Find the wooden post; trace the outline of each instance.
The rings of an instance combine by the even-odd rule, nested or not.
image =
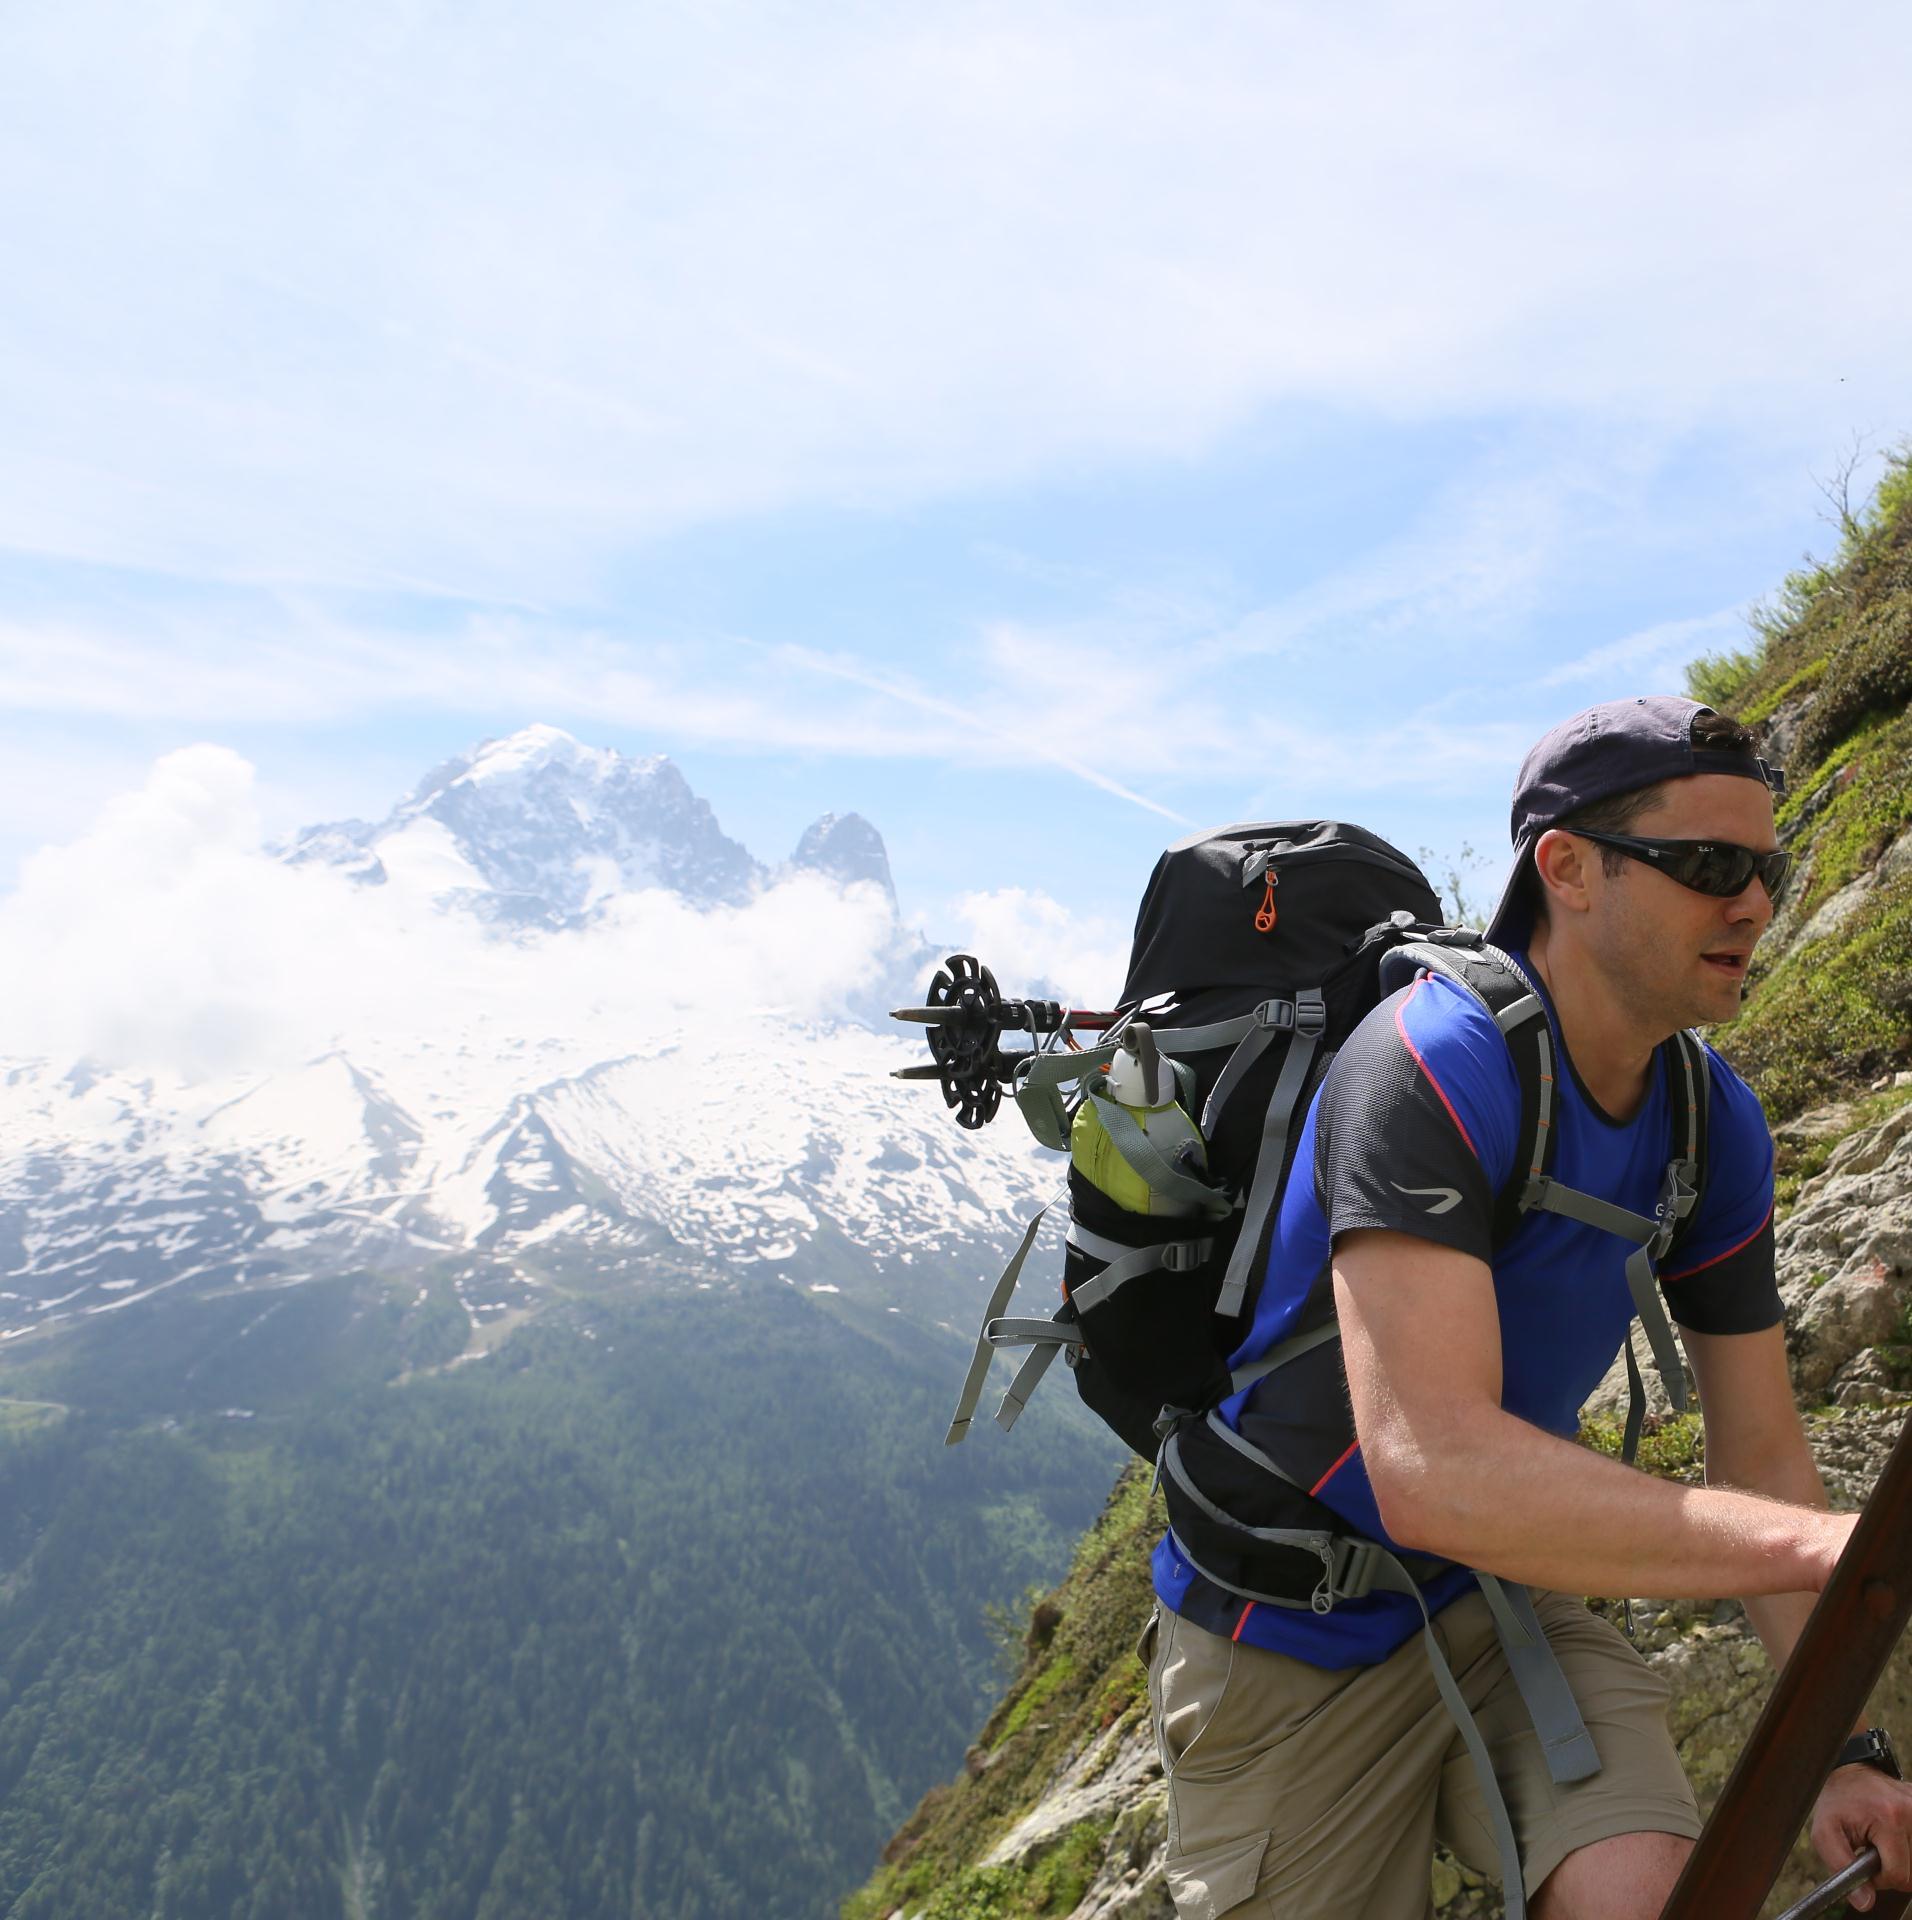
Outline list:
[[[1903,1428],[1829,1584],[1821,1595],[1664,1909],[1660,1920],[1755,1920],[1815,1802],[1820,1787],[1912,1615],[1912,1419]],[[1900,1920],[1912,1895],[1881,1893],[1866,1920]]]

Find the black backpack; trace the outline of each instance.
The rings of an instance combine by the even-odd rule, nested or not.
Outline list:
[[[1532,1206],[1568,1213],[1636,1240],[1628,1277],[1669,1395],[1684,1408],[1684,1379],[1651,1270],[1690,1217],[1703,1177],[1707,1082],[1704,1049],[1686,1033],[1673,1042],[1690,1097],[1675,1104],[1678,1134],[1659,1213],[1650,1220],[1551,1182],[1553,1043],[1543,1000],[1516,963],[1471,929],[1442,926],[1440,900],[1414,861],[1377,836],[1344,822],[1305,821],[1235,825],[1191,836],[1162,853],[1144,893],[1118,1010],[1081,1019],[1105,1024],[1101,1045],[1073,1050],[1069,1015],[1040,1003],[1014,1003],[1040,1044],[991,1059],[1039,1141],[1066,1151],[1085,1111],[1105,1119],[1117,1150],[1143,1183],[1173,1204],[1145,1214],[1122,1205],[1071,1164],[1062,1306],[1048,1319],[1013,1318],[1006,1312],[1045,1211],[1038,1211],[995,1287],[947,1441],[966,1436],[996,1348],[1029,1349],[995,1416],[1008,1429],[1058,1353],[1066,1356],[1082,1399],[1140,1455],[1158,1458],[1168,1430],[1334,1334],[1331,1320],[1235,1376],[1226,1363],[1249,1325],[1302,1118],[1341,1043],[1372,1008],[1423,969],[1440,972],[1479,997],[1507,1038],[1523,1094],[1521,1172],[1497,1198],[1496,1239],[1504,1238]],[[1156,1089],[1197,1124],[1206,1164],[1167,1165],[1109,1092],[1108,1075],[1123,1048],[1176,1065]],[[1632,1458],[1645,1402],[1636,1382],[1624,1451]]]

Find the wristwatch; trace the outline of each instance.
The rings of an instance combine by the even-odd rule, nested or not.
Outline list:
[[[1890,1737],[1882,1728],[1872,1728],[1848,1738],[1832,1765],[1834,1769],[1851,1764],[1867,1765],[1898,1780],[1903,1777]]]

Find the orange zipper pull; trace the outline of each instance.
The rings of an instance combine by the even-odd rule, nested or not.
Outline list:
[[[1255,917],[1256,930],[1264,934],[1272,931],[1276,927],[1277,917],[1275,894],[1277,876],[1271,867],[1265,874],[1266,889],[1263,901]]]

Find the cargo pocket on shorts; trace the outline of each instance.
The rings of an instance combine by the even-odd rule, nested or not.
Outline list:
[[[1217,1920],[1253,1896],[1270,1835],[1266,1832],[1166,1861],[1165,1873],[1177,1920]]]

